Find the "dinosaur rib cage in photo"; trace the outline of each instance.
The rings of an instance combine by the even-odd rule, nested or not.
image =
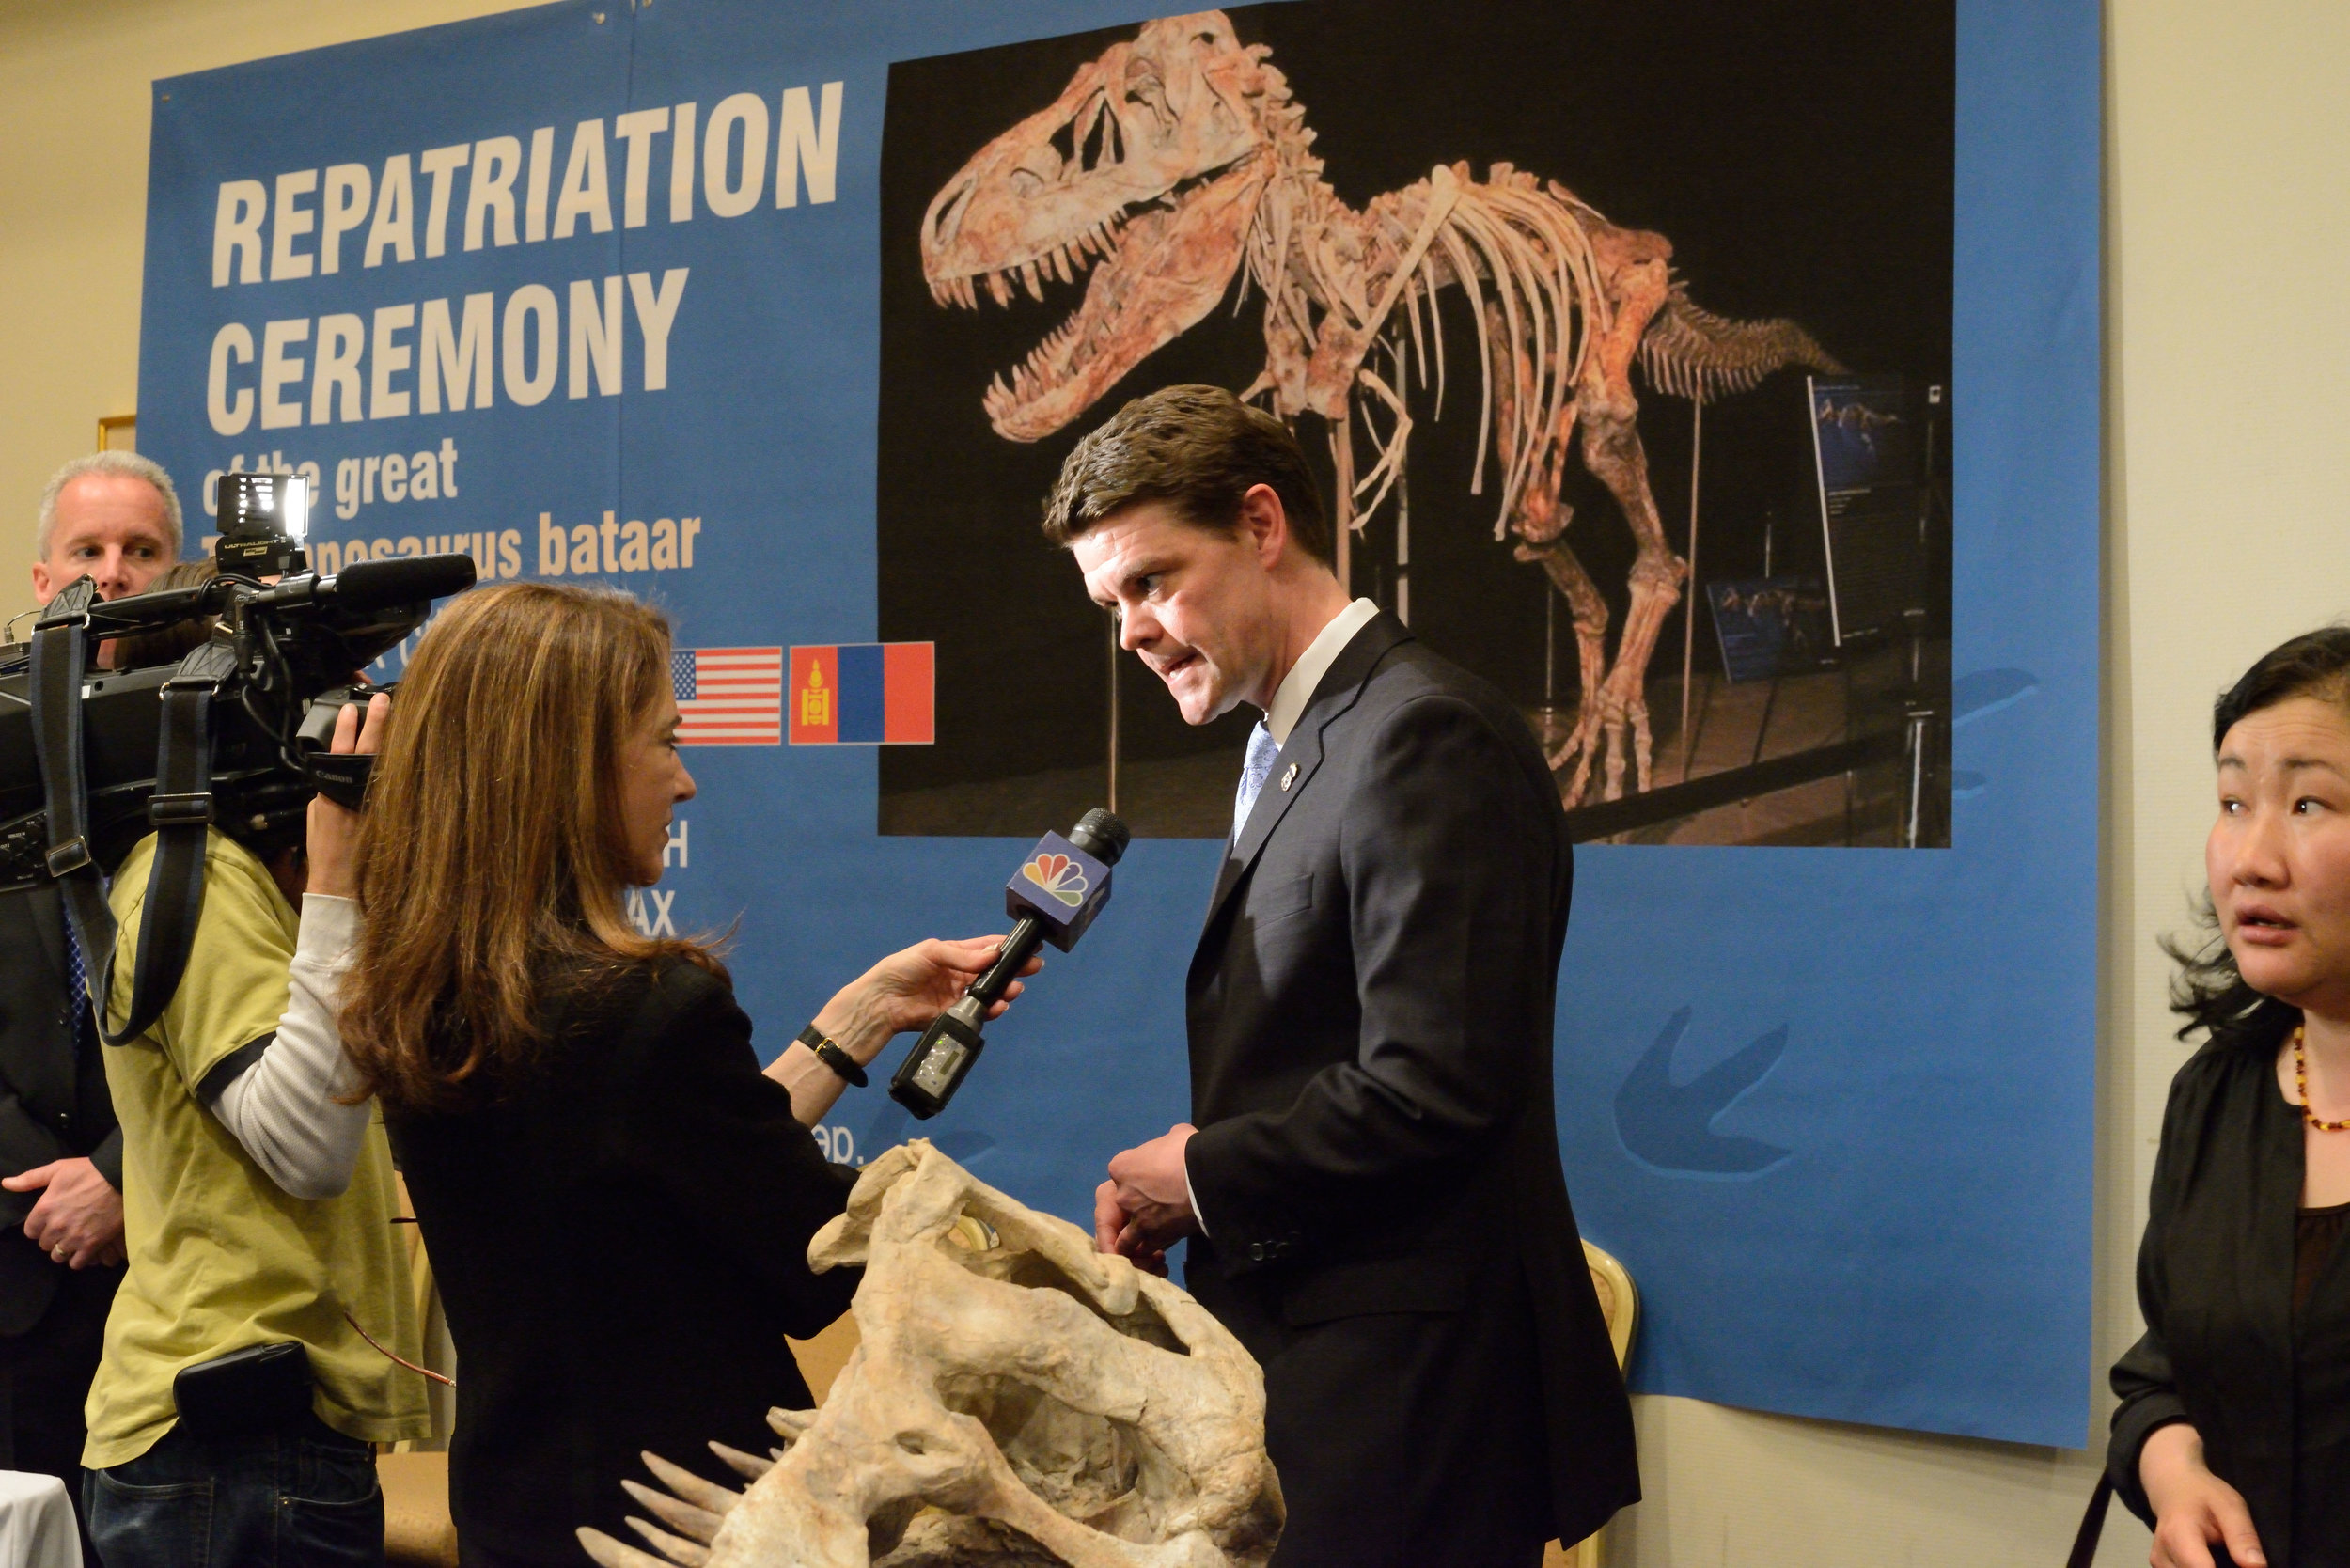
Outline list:
[[[1759,52],[1731,21],[1677,29],[1664,17],[1637,39],[1596,7],[1510,8],[1437,25],[1400,6],[1328,8],[1307,5],[1214,12],[894,67],[884,173],[882,579],[885,635],[992,619],[990,682],[1011,664],[1107,733],[1106,632],[1034,528],[1034,506],[1071,443],[1130,397],[1179,380],[1216,381],[1282,415],[1318,458],[1342,520],[1350,586],[1402,614],[1432,646],[1498,683],[1545,733],[1564,800],[1641,825],[1632,797],[1738,765],[1778,764],[1774,778],[1879,766],[1887,714],[1935,701],[1941,654],[1914,648],[1898,682],[1856,651],[1845,680],[1774,684],[1768,708],[1734,691],[1690,577],[1692,473],[1700,487],[1700,582],[1827,572],[1802,375],[1855,366],[1940,384],[1949,366],[1950,15],[1940,7],[1839,55]],[[1063,731],[979,754],[945,732],[932,756],[883,760],[884,831],[1012,833],[1020,797],[1101,780],[1101,753]],[[1120,707],[1124,782],[1141,792],[1140,830],[1207,835],[1230,774],[1184,760],[1238,745],[1218,728],[1180,735],[1146,670],[1129,663]],[[1900,142],[1928,177],[1902,183],[1838,138],[1840,127]],[[1010,612],[971,614],[958,559],[984,560]],[[1948,636],[1947,587],[1910,631],[1925,641]]]

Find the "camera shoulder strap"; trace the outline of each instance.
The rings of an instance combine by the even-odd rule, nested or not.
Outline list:
[[[204,902],[206,838],[216,813],[212,786],[211,706],[222,684],[238,667],[232,643],[216,637],[190,652],[161,689],[162,713],[155,789],[149,805],[149,820],[158,832],[144,902],[128,1018],[121,1029],[102,1033],[106,1044],[121,1044],[144,1032],[161,1015],[179,988],[191,953]],[[104,995],[112,995],[113,951],[108,950]]]
[[[60,887],[73,939],[79,943],[85,964],[95,968],[102,958],[110,960],[117,932],[88,840],[82,706],[89,607],[96,598],[96,582],[86,575],[54,595],[40,616],[32,638],[30,695],[36,752],[42,776],[49,846],[45,858],[46,869]]]

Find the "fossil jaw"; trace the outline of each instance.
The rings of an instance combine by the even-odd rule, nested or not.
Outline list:
[[[984,396],[983,407],[995,431],[1010,440],[1034,442],[1062,428],[1152,353],[1200,321],[1223,298],[1245,256],[1244,236],[1269,172],[1261,160],[1254,159],[1186,187],[1180,203],[1159,202],[1117,214],[1049,256],[1043,268],[1034,261],[984,274],[932,283],[940,301],[976,308],[980,287],[1000,305],[1009,305],[1014,282],[1042,303],[1046,269],[1058,283],[1085,279],[1086,292],[1076,310],[1041,340],[1009,375],[998,374]]]

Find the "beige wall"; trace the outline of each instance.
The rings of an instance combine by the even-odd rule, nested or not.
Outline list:
[[[2334,0],[2113,0],[2109,12],[2106,818],[2097,1265],[2096,1417],[2105,1418],[2101,1368],[2137,1330],[2128,1278],[2164,1090],[2182,1051],[2168,1039],[2155,936],[2179,925],[2199,873],[2208,780],[2202,726],[2210,694],[2281,635],[2350,612],[2350,557],[2341,522],[2350,490],[2350,296],[2341,280],[2350,243],[2350,121],[2337,108],[2350,68],[2350,9]],[[242,59],[504,8],[482,0],[227,0],[72,6],[0,0],[0,560],[29,561],[33,498],[50,467],[89,446],[95,418],[133,401],[149,80]],[[1639,1412],[1650,1501],[1620,1531],[1621,1562],[1824,1568],[2060,1563],[2094,1469],[2089,1455],[1825,1425],[1652,1398]],[[2110,1530],[2101,1564],[2143,1562],[2146,1534],[2124,1518]],[[10,566],[0,614],[30,604],[22,566]]]
[[[153,79],[511,8],[500,0],[0,0],[0,618],[33,607],[29,577],[39,494],[49,474],[67,458],[93,449],[98,417],[132,412],[135,403],[150,86]],[[177,475],[184,510],[205,521],[192,476]]]

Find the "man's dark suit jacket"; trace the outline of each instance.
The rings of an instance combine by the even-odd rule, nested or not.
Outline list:
[[[1573,882],[1570,841],[1555,782],[1522,718],[1488,685],[1425,650],[1386,613],[1362,627],[1327,671],[1284,746],[1222,870],[1187,981],[1194,1121],[1186,1168],[1208,1237],[1191,1240],[1186,1283],[1265,1366],[1271,1450],[1291,1511],[1281,1564],[1503,1563],[1543,1539],[1579,1540],[1639,1496],[1628,1402],[1581,1249],[1557,1150],[1551,1069],[1556,982]]]
[[[121,1184],[121,1144],[98,1045],[91,1035],[78,1044],[66,1012],[71,999],[63,907],[54,886],[0,892],[0,1175],[12,1175],[62,1158],[88,1156],[118,1191]],[[24,1237],[22,1227],[39,1194],[0,1193],[0,1338],[23,1335],[43,1318],[67,1274]]]
[[[806,1252],[816,1230],[843,1211],[855,1171],[829,1165],[791,1112],[790,1092],[760,1072],[747,1020],[725,980],[681,961],[644,965],[543,1011],[554,1042],[544,1074],[498,1101],[462,1112],[395,1117],[389,1126],[443,1297],[461,1368],[451,1464],[451,1508],[468,1562],[567,1565],[584,1561],[572,1531],[583,1524],[630,1541],[621,1477],[645,1480],[641,1450],[739,1485],[709,1454],[712,1438],[758,1453],[772,1446],[765,1412],[813,1404],[785,1336],[811,1337],[845,1310],[862,1271],[809,1272]]]

